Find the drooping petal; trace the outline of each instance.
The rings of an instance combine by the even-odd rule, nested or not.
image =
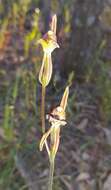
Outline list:
[[[52,130],[52,128],[51,128],[42,136],[39,147],[39,148],[41,152],[46,141]]]

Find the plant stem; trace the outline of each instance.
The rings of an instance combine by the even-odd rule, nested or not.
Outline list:
[[[50,159],[50,166],[49,177],[48,186],[48,190],[52,190],[53,182],[54,168],[54,159]]]
[[[46,89],[43,85],[42,88],[42,93],[41,106],[41,116],[42,128],[42,132],[44,135],[45,131],[45,95]]]
[[[45,132],[45,97],[46,89],[43,85],[42,88],[42,92],[41,105],[41,116],[42,130],[43,135]],[[46,140],[45,144],[48,155],[49,157],[50,155],[50,153],[47,141]]]

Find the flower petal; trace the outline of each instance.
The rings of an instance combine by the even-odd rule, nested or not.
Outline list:
[[[52,128],[51,128],[42,136],[39,147],[40,151],[42,151],[44,145],[46,140],[50,134],[52,130]]]
[[[41,45],[43,49],[44,53],[50,54],[57,48],[59,48],[59,46],[57,42],[57,38],[54,32],[50,30],[38,41],[38,44],[42,44]]]
[[[52,74],[52,61],[51,54],[48,54],[44,53],[43,61],[42,64],[39,74],[39,80],[41,84],[45,87],[49,84]]]
[[[56,128],[53,130],[53,136],[51,132],[52,137],[51,138],[51,142],[53,142],[53,144],[51,146],[51,156],[54,158],[55,157],[58,150],[60,139],[60,127]]]
[[[69,86],[67,86],[63,95],[60,105],[60,108],[61,106],[64,110],[65,111],[67,104],[68,97],[69,93]]]
[[[57,22],[57,18],[56,14],[54,15],[53,15],[51,23],[51,29],[56,35]]]

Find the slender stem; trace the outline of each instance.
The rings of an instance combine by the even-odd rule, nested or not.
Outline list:
[[[46,89],[43,85],[42,88],[42,93],[41,106],[41,116],[42,128],[42,132],[44,135],[45,131],[45,93]]]
[[[45,132],[45,99],[46,89],[43,85],[42,88],[42,93],[41,106],[41,116],[42,130],[43,135]],[[46,140],[45,144],[48,155],[50,156],[50,153],[49,148]]]
[[[49,177],[48,186],[48,190],[52,190],[53,182],[54,168],[54,159],[50,159],[50,166]]]

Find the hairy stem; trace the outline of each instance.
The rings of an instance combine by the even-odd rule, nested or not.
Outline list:
[[[54,168],[54,159],[50,159],[50,166],[49,177],[48,186],[48,190],[52,190],[53,182]]]

